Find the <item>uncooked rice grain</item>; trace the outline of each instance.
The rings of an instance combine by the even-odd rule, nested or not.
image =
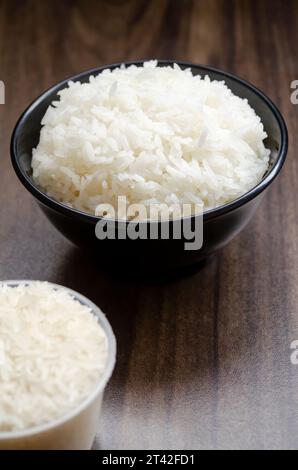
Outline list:
[[[0,437],[2,432],[21,430],[49,422],[64,415],[82,403],[87,398],[101,378],[106,365],[108,348],[106,335],[95,316],[88,307],[76,300],[64,289],[55,290],[49,283],[33,282],[27,285],[23,283],[15,287],[0,282]]]

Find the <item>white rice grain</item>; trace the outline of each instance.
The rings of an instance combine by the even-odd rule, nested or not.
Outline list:
[[[0,282],[0,432],[12,431],[26,429],[36,425],[47,423],[62,416],[80,404],[87,398],[101,378],[106,365],[108,350],[108,341],[105,333],[90,309],[76,300],[65,290],[55,290],[50,284],[43,282],[33,282],[28,285],[22,284],[12,287]]]
[[[238,197],[252,188],[259,182],[268,168],[269,152],[263,144],[266,134],[260,119],[246,101],[234,95],[224,82],[212,81],[207,77],[194,76],[189,69],[183,71],[178,65],[163,67],[158,66],[156,61],[150,61],[139,67],[133,65],[103,72],[91,78],[89,83],[69,82],[68,87],[59,92],[60,100],[51,105],[43,118],[39,144],[33,151],[32,165],[35,182],[52,197],[74,208],[94,214],[98,205],[104,203],[111,204],[117,210],[117,196],[126,196],[128,205],[135,203],[147,204],[147,200],[156,200],[158,204],[165,203],[171,195],[182,204],[200,200],[205,210],[222,205]]]

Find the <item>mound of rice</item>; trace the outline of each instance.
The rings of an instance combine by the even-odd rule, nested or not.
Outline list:
[[[33,151],[32,167],[34,181],[52,197],[77,209],[94,214],[100,204],[108,203],[117,208],[117,196],[126,196],[128,205],[133,203],[154,204],[199,203],[206,210],[226,203],[245,193],[259,182],[268,168],[269,152],[262,141],[267,137],[261,121],[247,101],[234,95],[224,82],[210,81],[209,77],[193,76],[190,69],[182,70],[177,65],[164,67],[158,66],[156,61],[149,61],[141,67],[132,66],[103,71],[95,77],[90,77],[90,83],[69,82],[68,87],[59,92],[60,99],[49,107],[43,119],[39,145]]]
[[[64,290],[55,290],[47,283],[35,282],[28,285],[21,284],[15,288],[0,283],[0,432],[26,429],[36,425],[46,423],[63,415],[77,406],[90,394],[102,375],[107,361],[108,344],[105,333],[88,307],[84,306]]]

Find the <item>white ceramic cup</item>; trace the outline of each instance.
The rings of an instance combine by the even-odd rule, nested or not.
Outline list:
[[[116,341],[111,326],[102,311],[93,303],[88,299],[80,294],[70,289],[54,284],[48,283],[56,289],[63,289],[84,305],[92,309],[92,313],[96,316],[108,339],[108,356],[105,369],[96,386],[85,400],[78,406],[71,411],[59,418],[47,423],[19,431],[4,432],[0,432],[0,450],[86,450],[90,449],[95,438],[104,390],[112,374],[115,365],[116,357]],[[36,281],[25,281],[1,281],[0,284],[6,284],[10,286],[16,286],[20,284],[30,284]]]

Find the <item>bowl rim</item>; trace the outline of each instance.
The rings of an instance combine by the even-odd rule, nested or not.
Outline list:
[[[11,160],[14,169],[20,181],[31,194],[40,202],[44,205],[53,210],[69,217],[74,217],[79,220],[96,224],[102,217],[93,215],[71,207],[51,197],[35,185],[19,163],[19,159],[17,155],[17,145],[18,139],[24,124],[36,107],[46,98],[53,93],[67,85],[68,81],[77,81],[88,76],[99,73],[106,69],[114,69],[123,65],[127,66],[132,65],[141,66],[144,62],[157,59],[143,59],[137,60],[125,61],[93,68],[76,74],[57,83],[49,88],[32,101],[19,118],[15,126],[12,134],[10,146]],[[169,60],[157,60],[158,63],[164,66],[176,64],[185,68],[189,68],[198,69],[204,72],[216,73],[222,76],[222,79],[228,78],[251,90],[256,95],[266,104],[274,116],[279,126],[281,137],[281,143],[275,163],[269,171],[258,184],[242,195],[235,199],[223,205],[204,211],[203,214],[204,220],[209,220],[238,208],[253,199],[262,192],[269,186],[279,173],[285,161],[288,148],[288,134],[286,125],[283,116],[275,104],[259,89],[246,80],[236,75],[208,65],[195,64],[189,61]],[[180,218],[180,220],[188,219],[194,215]],[[107,221],[118,221],[106,218]]]
[[[46,281],[30,280],[0,280],[0,286],[4,284],[10,286],[15,287],[19,285],[27,285],[41,282],[46,283],[57,290],[62,290],[68,293],[74,298],[79,301],[84,305],[92,309],[92,313],[97,317],[98,322],[105,332],[108,342],[108,356],[104,372],[88,396],[78,405],[63,415],[48,422],[33,426],[20,430],[0,432],[0,441],[11,440],[28,437],[50,431],[70,421],[81,413],[96,399],[99,394],[104,392],[106,386],[112,375],[116,361],[116,353],[117,349],[115,336],[111,326],[106,316],[99,307],[83,295],[67,287],[54,283]]]

